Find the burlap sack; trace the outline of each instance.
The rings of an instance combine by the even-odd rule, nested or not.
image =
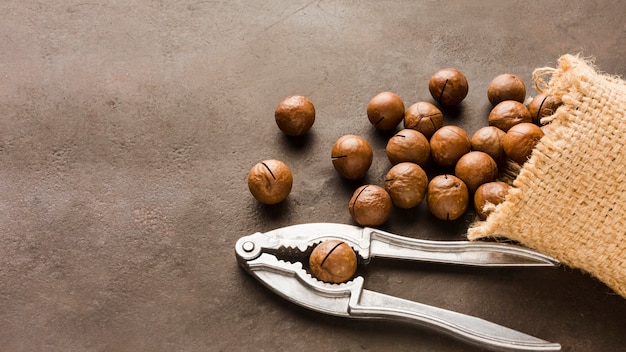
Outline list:
[[[473,240],[488,237],[506,237],[557,259],[566,265],[580,269],[594,275],[626,299],[626,82],[619,78],[599,73],[590,63],[578,57],[567,55],[560,57],[558,69],[546,68],[535,70],[534,77],[537,88],[562,99],[563,105],[549,118],[551,126],[513,182],[513,188],[503,203],[498,205],[486,221],[473,224],[468,231],[468,239]],[[547,85],[543,78],[550,78]]]

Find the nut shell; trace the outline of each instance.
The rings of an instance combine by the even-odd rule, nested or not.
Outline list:
[[[407,162],[403,162],[392,167],[386,175],[385,180],[385,189],[389,194],[394,205],[406,209],[415,207],[421,202],[425,195],[428,183],[428,177],[422,168],[418,164]]]
[[[496,105],[501,102],[507,100],[513,100],[522,103],[524,102],[526,95],[526,89],[523,81],[518,75],[507,73],[496,76],[490,83],[488,87],[488,98],[492,105]]]
[[[464,74],[458,70],[453,68],[446,68],[438,71],[429,79],[429,90],[434,100],[445,106],[457,105],[467,96],[469,88],[468,82]]]
[[[558,108],[562,103],[552,95],[546,95],[545,93],[541,93],[533,98],[529,104],[528,107],[533,123],[540,125],[541,123],[541,119],[544,117],[550,116],[555,113]]]
[[[344,177],[351,180],[357,180],[363,177],[369,169],[373,160],[373,152],[369,143],[362,137],[354,135],[344,135],[337,140],[333,146],[331,156],[333,165],[337,172]]]
[[[443,220],[454,220],[462,216],[467,209],[469,200],[469,195],[467,187],[461,179],[452,175],[438,175],[431,180],[428,186],[427,193],[427,202],[429,211],[437,218]]]
[[[286,134],[292,136],[297,136],[305,134],[313,126],[315,119],[315,109],[313,104],[307,97],[299,95],[294,95],[286,98],[279,104],[275,111],[275,120],[279,128]]]
[[[462,180],[466,185],[470,194],[474,194],[477,188],[484,183],[494,181],[497,176],[498,169],[495,161],[486,153],[479,151],[472,151],[462,156],[457,163],[455,167],[455,175]]]
[[[498,205],[504,201],[511,187],[506,183],[498,181],[485,183],[478,187],[474,195],[474,206],[476,213],[481,220],[485,220],[494,209],[485,209],[485,205],[489,203],[493,205]]]
[[[506,134],[504,138],[503,145],[505,152],[510,159],[520,164],[525,163],[532,153],[532,151],[544,134],[543,130],[537,125],[530,123],[522,123],[512,127]]]
[[[337,240],[326,240],[315,247],[312,252],[309,258],[309,266],[313,276],[322,281],[330,283],[342,283],[351,279],[356,272],[357,266],[357,259],[356,254],[352,248],[345,242]]]
[[[500,129],[494,126],[485,126],[475,132],[471,139],[471,149],[477,151],[481,151],[490,155],[498,165],[504,163],[507,159],[503,146],[503,140],[506,133]]]
[[[441,128],[434,133],[430,140],[431,156],[435,163],[443,167],[452,168],[461,157],[462,156],[470,151],[471,145],[470,138],[464,130],[458,126],[448,125]]]
[[[403,101],[397,94],[390,92],[383,92],[378,94],[370,100],[367,106],[367,114],[369,121],[373,124],[376,129],[386,131],[394,129],[404,118],[405,110]]]
[[[409,107],[405,112],[404,121],[404,127],[408,129],[413,129],[423,134],[428,139],[440,128],[443,126],[443,113],[434,105],[427,102],[417,102]]]
[[[378,226],[383,224],[389,217],[391,213],[393,204],[390,196],[384,188],[376,185],[363,185],[355,190],[349,204],[349,212],[355,222],[362,226]]]
[[[520,123],[533,122],[529,110],[522,103],[512,100],[507,100],[499,103],[492,109],[488,117],[489,126],[494,126],[499,128],[506,132],[513,126]]]
[[[412,129],[403,129],[390,138],[386,146],[386,153],[390,161],[393,165],[403,162],[412,162],[421,166],[425,166],[430,159],[430,145],[428,139],[421,133]]]
[[[258,163],[251,168],[248,174],[248,186],[251,193],[259,202],[270,205],[279,203],[285,199],[289,194],[292,188],[293,180],[292,174],[287,165],[280,161],[271,159],[262,161]]]

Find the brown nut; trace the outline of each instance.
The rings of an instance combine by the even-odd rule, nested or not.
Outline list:
[[[404,121],[404,127],[406,128],[413,129],[422,133],[428,140],[434,133],[434,132],[443,126],[443,113],[434,105],[427,102],[417,102],[409,107],[405,112]]]
[[[315,119],[315,109],[313,104],[307,97],[299,95],[294,95],[286,98],[279,104],[275,111],[275,120],[279,128],[286,134],[292,136],[297,136],[302,135],[310,129],[314,123]]]
[[[390,216],[393,204],[390,196],[384,188],[376,185],[364,185],[355,190],[349,204],[349,212],[355,222],[362,226],[378,226],[384,223]]]
[[[312,275],[319,280],[329,283],[342,283],[351,279],[356,272],[357,266],[357,258],[353,249],[345,242],[337,240],[327,240],[315,246],[309,258],[309,265]]]
[[[385,189],[389,194],[394,205],[406,209],[415,207],[421,202],[425,195],[428,183],[428,177],[422,168],[417,164],[409,162],[403,162],[392,167],[386,175],[385,180]]]
[[[434,100],[445,106],[449,106],[458,104],[467,96],[469,87],[468,82],[464,74],[458,70],[453,68],[446,68],[438,71],[429,79],[429,90]]]
[[[503,145],[505,152],[510,159],[520,164],[524,164],[530,156],[533,149],[542,137],[543,137],[544,133],[542,129],[536,125],[531,123],[522,123],[512,127],[506,134],[504,138]]]
[[[488,93],[487,91],[488,98],[492,105],[496,105],[501,102],[507,100],[513,100],[522,103],[524,102],[526,95],[526,90],[525,85],[522,79],[516,75],[507,73],[496,76],[490,83],[488,87]]]
[[[552,95],[546,95],[545,93],[541,93],[533,98],[529,104],[528,107],[533,123],[540,125],[543,117],[549,116],[555,113],[557,109],[562,103]]]
[[[254,165],[250,170],[248,174],[248,187],[253,196],[260,202],[266,204],[275,204],[281,202],[288,196],[292,188],[293,179],[291,171],[283,162],[276,160],[265,160]]]
[[[472,150],[485,152],[491,156],[497,164],[501,164],[505,162],[507,158],[503,148],[503,140],[506,133],[500,129],[494,126],[487,126],[481,128],[475,132],[471,139],[471,148]]]
[[[503,182],[497,181],[485,183],[478,187],[474,195],[474,206],[476,213],[481,220],[485,220],[493,210],[493,208],[486,208],[487,203],[493,205],[497,205],[503,202],[510,189],[509,185]]]
[[[489,125],[497,127],[506,132],[513,126],[520,123],[529,122],[533,122],[527,107],[519,102],[512,100],[506,100],[496,105],[491,111],[488,117]]]
[[[450,168],[454,167],[456,163],[462,156],[470,151],[471,143],[470,139],[465,131],[458,126],[448,125],[441,128],[434,133],[430,140],[431,156],[434,162],[440,166]]]
[[[395,165],[401,162],[412,162],[417,164],[423,166],[430,160],[430,144],[426,137],[421,133],[412,129],[403,129],[390,138],[386,146],[386,153],[391,163]]]
[[[374,126],[377,129],[385,131],[394,129],[403,119],[405,111],[404,104],[401,98],[397,95],[391,92],[383,92],[378,94],[370,100],[367,106],[367,115],[369,120]]]
[[[333,146],[331,154],[332,162],[334,167],[339,174],[348,179],[353,180],[357,180],[363,177],[367,172],[373,160],[373,152],[369,143],[362,137],[354,135],[344,135],[337,140]]]
[[[427,203],[429,211],[437,218],[443,220],[454,220],[462,216],[465,212],[468,206],[469,198],[468,188],[462,180],[452,175],[438,175],[431,180],[427,189]]]
[[[479,186],[487,182],[494,181],[497,176],[498,169],[495,161],[486,153],[479,151],[472,151],[462,156],[458,161],[455,167],[455,175],[462,180],[466,185],[470,194],[473,194]]]

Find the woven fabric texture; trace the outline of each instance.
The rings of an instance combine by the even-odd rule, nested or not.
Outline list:
[[[590,273],[626,299],[626,82],[620,78],[601,73],[589,62],[574,55],[564,55],[559,60],[559,67],[537,69],[534,73],[535,84],[539,90],[560,98],[563,103],[552,116],[545,118],[550,127],[533,152],[530,158],[521,168],[505,201],[496,207],[486,221],[473,224],[468,231],[468,239],[473,240],[484,238],[508,238],[555,258],[564,264]]]

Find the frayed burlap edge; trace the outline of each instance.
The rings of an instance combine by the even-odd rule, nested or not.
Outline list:
[[[564,264],[590,273],[626,299],[626,175],[626,82],[617,77],[599,73],[590,61],[573,55],[564,55],[559,60],[559,68],[538,68],[533,75],[537,89],[560,99],[564,103],[552,116],[545,118],[544,122],[550,122],[550,127],[533,152],[530,158],[521,168],[505,201],[498,205],[486,221],[474,223],[468,230],[468,239],[473,240],[484,238],[508,238],[555,258]]]

